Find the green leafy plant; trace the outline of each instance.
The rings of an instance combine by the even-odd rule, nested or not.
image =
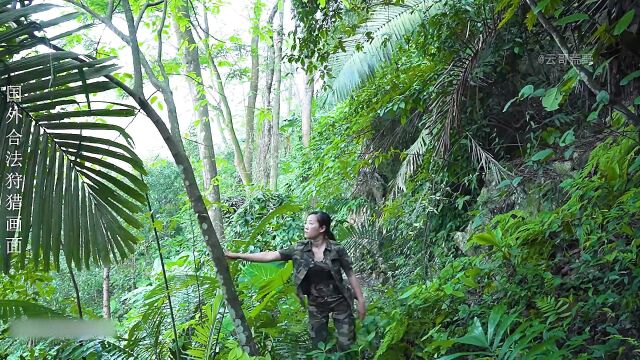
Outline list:
[[[453,339],[454,343],[470,345],[483,349],[479,351],[470,351],[457,353],[440,357],[439,360],[449,360],[472,355],[482,359],[558,359],[562,358],[558,352],[553,340],[545,340],[541,341],[537,338],[544,332],[545,326],[536,322],[518,320],[519,311],[505,314],[506,306],[497,306],[492,309],[487,322],[486,332],[477,316],[465,336]],[[515,330],[510,331],[517,322],[521,323]]]
[[[16,153],[25,160],[19,171],[25,184],[21,194],[21,230],[16,232],[16,237],[21,237],[21,251],[16,258],[23,269],[29,243],[31,259],[37,269],[43,264],[45,271],[49,271],[51,258],[58,271],[61,249],[69,268],[73,263],[79,269],[90,264],[109,264],[112,258],[124,258],[131,254],[137,239],[121,221],[137,229],[143,225],[133,214],[141,211],[148,188],[137,174],[146,174],[143,164],[133,150],[131,138],[121,126],[105,123],[93,117],[125,117],[134,115],[134,109],[130,105],[90,100],[90,95],[115,88],[114,84],[99,79],[117,69],[115,64],[108,63],[114,58],[86,59],[75,53],[61,50],[45,37],[35,34],[75,18],[77,14],[67,14],[51,20],[36,22],[29,17],[58,7],[50,4],[36,4],[14,8],[4,1],[0,10],[0,59],[4,59],[0,65],[0,86],[18,86],[23,94],[16,104],[6,103],[6,93],[2,92],[0,108],[3,119],[0,136],[5,139],[12,131],[4,116],[10,110],[22,112],[19,146],[3,140],[0,153]],[[7,243],[3,240],[0,244],[0,266],[5,273],[9,272],[11,262],[7,252]],[[117,142],[97,133],[106,130],[113,131],[127,143]],[[1,161],[0,173],[4,174],[10,170],[8,162]],[[3,185],[0,195],[3,200],[10,194],[9,189]],[[1,226],[0,237],[7,239],[7,227]],[[10,214],[3,205],[0,209],[0,218]],[[49,46],[50,50],[42,52],[37,49],[39,45]],[[90,117],[89,121],[65,121]]]

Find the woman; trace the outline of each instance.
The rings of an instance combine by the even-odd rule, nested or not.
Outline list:
[[[313,346],[317,348],[319,341],[326,344],[328,335],[328,316],[332,313],[338,339],[338,351],[347,351],[355,340],[355,321],[352,309],[353,305],[352,287],[358,302],[358,313],[361,320],[366,316],[366,306],[359,283],[353,272],[350,258],[343,247],[335,242],[335,237],[330,229],[331,219],[326,212],[316,211],[308,215],[304,229],[305,240],[285,249],[256,253],[226,253],[227,259],[239,259],[256,262],[286,261],[293,260],[294,266],[294,276],[297,293],[304,307],[306,294],[307,298],[309,321],[309,331]],[[343,270],[352,288],[345,284],[342,275]]]

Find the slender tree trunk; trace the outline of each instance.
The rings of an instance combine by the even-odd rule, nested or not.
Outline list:
[[[304,92],[303,96],[301,113],[302,123],[302,141],[304,146],[307,147],[309,146],[311,133],[311,126],[312,106],[314,87],[314,78],[313,74],[308,75],[305,71],[303,76],[304,86]]]
[[[247,169],[247,173],[252,174],[253,164],[253,145],[255,141],[255,137],[254,133],[255,129],[254,118],[256,110],[256,100],[258,96],[258,84],[260,73],[258,53],[258,42],[261,38],[257,35],[258,30],[254,30],[254,33],[251,39],[251,82],[249,85],[249,96],[247,100],[247,107],[245,125],[247,132],[247,137],[244,146],[244,165]]]
[[[271,134],[272,124],[271,119],[265,119],[263,123],[260,139],[258,158],[256,165],[256,169],[254,178],[257,178],[262,186],[268,187],[269,183],[270,166],[269,159],[269,153],[271,141]],[[265,67],[266,74],[265,81],[265,90],[263,94],[263,105],[267,110],[271,110],[271,93],[273,81],[275,51],[273,41],[267,43]],[[268,18],[267,23],[267,28],[273,31],[273,21],[278,9],[278,1],[275,1]]]
[[[135,27],[135,22],[129,1],[130,0],[122,0],[122,5],[127,25],[128,32],[131,43],[136,45],[131,47],[133,65],[135,69],[136,68],[141,69],[141,56],[140,51],[138,46],[137,31]],[[134,72],[134,90],[137,92],[142,92],[143,81],[142,76],[142,71],[138,72]]]
[[[187,71],[192,74],[196,79],[188,79],[190,94],[195,108],[197,119],[197,131],[198,145],[200,157],[203,164],[203,176],[205,191],[209,201],[215,204],[220,203],[220,192],[219,187],[214,181],[217,176],[217,171],[215,153],[212,138],[209,116],[209,110],[206,97],[202,83],[202,72],[198,48],[189,25],[187,25],[182,32],[177,22],[176,15],[173,22],[174,28],[179,44],[185,43],[183,58]],[[222,214],[218,205],[212,205],[209,209],[209,214],[213,221],[214,227],[221,241],[224,242],[224,230]],[[190,20],[190,14],[188,4],[184,3],[179,7],[180,15]]]
[[[111,318],[110,297],[110,265],[105,265],[103,268],[103,316],[106,320]]]
[[[259,354],[252,332],[242,309],[224,253],[201,193],[198,187],[192,166],[180,139],[170,132],[163,120],[146,98],[141,85],[131,88],[110,74],[104,77],[120,88],[130,96],[153,123],[163,139],[180,171],[188,198],[193,210],[197,217],[199,226],[211,258],[217,270],[216,274],[227,304],[238,342],[243,349],[251,355],[255,356]],[[135,51],[140,55],[145,72],[155,86],[161,87],[162,85],[154,75],[139,48],[138,44],[119,30],[110,20],[101,16],[84,4],[70,0],[65,0],[83,9],[92,16],[102,22]],[[54,44],[48,42],[46,45],[52,49],[59,51],[65,50]],[[168,2],[164,2],[163,23],[167,9]],[[134,73],[141,73],[142,69],[138,66],[134,66]],[[82,58],[78,57],[73,59],[80,62],[87,62]],[[167,77],[165,72],[163,80],[167,81]],[[161,35],[162,23],[158,31]],[[162,70],[162,64],[159,60],[159,65]],[[136,75],[134,79],[142,78]],[[136,88],[141,90],[135,92]]]
[[[67,262],[67,264],[75,294],[75,297],[78,313],[80,319],[83,319],[83,315],[80,296],[79,291],[78,285],[71,265],[70,267],[69,262]]]
[[[271,150],[270,188],[275,191],[277,188],[278,168],[279,158],[279,140],[280,100],[281,86],[282,54],[283,22],[283,9],[280,9],[278,15],[278,28],[275,33],[275,37],[274,45],[275,49],[274,66],[274,94],[273,113],[272,117],[273,121],[272,127]]]
[[[246,118],[245,122],[246,134],[244,156],[245,168],[250,177],[252,173],[253,157],[255,138],[254,132],[255,128],[254,120],[255,110],[259,80],[259,19],[259,12],[255,9],[259,9],[258,5],[260,1],[256,1],[254,5],[254,17],[256,17],[252,24],[251,55],[251,76],[246,111]]]
[[[221,109],[217,106],[214,106],[215,118],[216,126],[219,134],[220,134],[223,144],[224,148],[229,148],[229,144],[225,135],[225,129],[223,124],[223,120],[224,116]]]
[[[244,185],[251,185],[251,178],[245,166],[243,153],[235,132],[232,115],[226,94],[223,80],[209,47],[208,42],[208,37],[205,33],[203,40],[209,64],[218,94],[223,113],[227,131],[234,151],[234,163]],[[208,32],[208,17],[206,13],[204,16],[205,31]]]
[[[197,185],[193,169],[183,147],[178,144],[167,128],[163,120],[143,95],[137,93],[113,76],[109,75],[105,77],[122,89],[130,96],[153,123],[167,145],[180,171],[187,194],[193,210],[197,216],[199,226],[211,258],[217,270],[216,274],[227,303],[238,341],[245,351],[252,355],[258,355],[258,350],[240,303],[224,253],[215,230],[213,226],[201,193]]]

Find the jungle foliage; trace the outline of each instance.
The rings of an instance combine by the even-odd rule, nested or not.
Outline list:
[[[297,28],[291,35],[289,59],[323,75],[326,84],[316,102],[310,146],[302,146],[299,116],[286,115],[280,129],[283,145],[278,192],[259,188],[240,192],[231,152],[218,153],[227,249],[243,253],[280,249],[299,240],[304,216],[310,209],[322,209],[332,214],[335,234],[353,258],[355,268],[364,285],[369,315],[357,324],[357,342],[351,351],[359,359],[632,359],[640,356],[640,257],[640,136],[632,120],[610,106],[615,98],[636,115],[640,104],[640,8],[635,1],[510,0],[420,1],[293,1]],[[305,312],[294,295],[291,263],[230,263],[243,306],[263,356],[250,358],[237,344],[212,264],[208,260],[176,170],[168,161],[145,161],[146,179],[157,222],[132,231],[141,240],[132,259],[114,265],[114,318],[118,320],[118,339],[77,343],[49,340],[35,343],[7,338],[0,339],[0,353],[12,359],[58,356],[73,358],[175,358],[175,348],[193,359],[245,359],[344,358],[333,351],[334,340],[320,349],[309,349]],[[0,321],[14,314],[76,317],[75,302],[54,300],[55,291],[73,297],[69,282],[50,280],[69,274],[32,271],[28,268],[0,278]],[[177,344],[171,329],[162,273],[153,238],[153,228],[159,232],[179,333]],[[542,13],[571,47],[568,59],[562,56],[556,41],[538,19]],[[603,90],[594,95],[571,60],[584,66]],[[94,268],[80,275],[83,293],[92,292],[91,280],[100,276]],[[99,317],[100,298],[85,299],[90,316]],[[190,157],[197,160],[195,145],[186,143]],[[137,214],[136,222],[149,224],[148,214]]]

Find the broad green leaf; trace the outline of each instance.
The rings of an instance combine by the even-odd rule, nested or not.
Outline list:
[[[28,318],[32,317],[35,318],[49,317],[64,318],[64,315],[55,310],[34,302],[21,300],[5,299],[0,299],[0,318],[4,323],[16,318],[20,318],[24,315]],[[13,335],[10,329],[9,330],[10,336]]]
[[[460,343],[478,346],[484,348],[489,348],[488,342],[481,325],[480,320],[476,317],[473,324],[466,335],[462,337],[456,339],[456,341]]]
[[[41,227],[43,220],[48,221],[48,214],[44,212],[45,208],[46,198],[43,196],[46,191],[46,181],[47,173],[45,170],[45,165],[49,151],[54,151],[54,149],[49,149],[48,139],[45,137],[41,143],[41,147],[38,156],[38,161],[36,169],[36,176],[33,188],[34,192],[34,197],[32,215],[31,247],[32,253],[32,260],[36,269],[39,268],[40,262],[41,238],[42,231]]]
[[[497,329],[495,332],[495,336],[493,340],[493,344],[491,346],[492,349],[497,349],[502,339],[503,334],[508,330],[512,322],[517,318],[518,312],[515,312],[505,317],[502,317],[502,321],[499,322]]]
[[[470,243],[475,243],[481,245],[490,245],[497,246],[498,244],[496,237],[491,233],[481,233],[479,234],[475,234],[469,242]]]
[[[438,360],[453,360],[464,356],[475,355],[484,355],[488,356],[492,355],[492,353],[486,352],[459,352],[461,353],[457,353],[440,357],[439,356]],[[476,359],[476,356],[472,358]]]
[[[575,14],[569,15],[562,18],[557,21],[556,20],[556,24],[562,26],[566,25],[570,23],[577,22],[590,19],[588,15],[584,13],[577,13]]]
[[[635,9],[630,9],[632,10],[627,11],[616,23],[613,29],[613,35],[618,35],[620,34],[627,29],[631,22],[635,14]]]
[[[38,122],[46,122],[64,120],[77,117],[90,117],[94,116],[107,117],[129,117],[135,115],[135,112],[131,109],[96,109],[92,110],[66,111],[39,115],[36,118]],[[56,124],[44,124],[42,125],[48,127]],[[97,124],[93,123],[93,125],[109,125],[107,124]],[[74,123],[77,124],[85,124],[83,123]],[[115,126],[113,129],[116,130]]]
[[[527,97],[534,92],[534,86],[529,84],[522,88],[518,96],[521,98],[525,98]]]
[[[73,259],[72,254],[72,222],[71,218],[72,214],[71,210],[72,208],[72,196],[73,178],[72,180],[73,173],[71,169],[71,164],[69,160],[65,161],[65,166],[63,196],[63,216],[62,220],[63,226],[62,231],[63,237],[62,249],[65,256],[66,263],[68,268],[71,268]]]
[[[290,204],[285,204],[278,207],[271,211],[263,218],[261,220],[252,232],[249,238],[249,242],[253,243],[260,232],[263,231],[266,226],[271,220],[277,216],[288,213],[300,211],[301,209],[300,205]]]
[[[29,6],[18,8],[11,11],[0,13],[0,25],[10,22],[12,22],[19,18],[27,16],[48,10],[59,7],[57,5],[49,4],[35,4]]]
[[[554,155],[554,151],[551,149],[545,149],[538,152],[532,156],[531,160],[534,161],[542,161],[546,160],[550,158]]]
[[[551,111],[555,110],[559,108],[559,104],[562,98],[562,94],[557,87],[554,87],[547,90],[542,100],[542,104],[547,111]]]
[[[640,77],[640,70],[638,70],[631,73],[626,76],[620,81],[620,85],[624,86],[625,85],[626,85],[633,80],[638,77]]]
[[[87,191],[83,186],[80,190],[81,193],[80,208],[79,207],[80,214],[79,216],[81,229],[80,233],[82,237],[83,250],[82,254],[82,258],[84,262],[85,269],[90,270],[91,248],[93,243],[90,238],[92,235],[89,230],[88,220],[87,213],[88,204],[87,197]]]
[[[403,293],[399,298],[399,299],[403,299],[407,298],[413,294],[420,289],[419,288],[418,286],[411,286],[410,289]]]
[[[81,253],[81,243],[79,211],[80,206],[79,177],[78,172],[73,172],[72,175],[71,212],[71,226],[72,234],[71,232],[72,247],[71,245],[73,261],[76,265],[78,271],[82,270]],[[68,256],[66,253],[64,257]]]
[[[23,104],[28,104],[59,99],[77,95],[85,94],[85,87],[81,85],[77,86],[74,86],[31,94],[25,96],[21,99]],[[92,82],[88,89],[94,93],[115,89],[117,86],[109,81],[101,81],[97,82]]]
[[[23,119],[24,126],[22,135],[26,137],[24,143],[27,146],[27,139],[31,138],[27,148],[23,148],[22,154],[26,157],[23,163],[23,177],[24,184],[33,184],[36,173],[36,163],[40,147],[40,128],[35,126],[31,132],[26,129],[32,129],[31,122],[27,119]],[[29,230],[31,225],[32,215],[33,193],[33,189],[27,188],[28,190],[23,192],[21,208],[22,244],[19,259],[19,267],[24,270],[24,261],[26,257],[26,244],[28,244],[31,232]]]
[[[569,129],[571,130],[566,131],[563,135],[559,141],[559,145],[563,147],[574,143],[575,139],[575,137],[573,129]]]
[[[490,314],[488,322],[487,335],[488,343],[492,342],[496,327],[501,318],[505,311],[505,306],[497,306],[492,309]]]
[[[53,218],[52,223],[52,252],[55,269],[59,271],[60,268],[59,263],[59,255],[61,248],[61,232],[63,224],[63,213],[64,205],[63,207],[64,198],[63,194],[65,174],[64,173],[64,155],[60,151],[58,155],[55,187],[54,194],[54,198],[52,210],[52,214]]]
[[[609,95],[607,91],[601,90],[597,95],[596,99],[598,103],[608,104],[609,102]]]
[[[50,271],[50,259],[52,243],[51,231],[55,216],[51,215],[54,200],[55,178],[56,171],[57,166],[56,161],[56,153],[53,148],[49,155],[47,175],[45,195],[44,196],[45,201],[44,214],[49,214],[49,220],[43,222],[42,237],[43,249],[44,271]]]

